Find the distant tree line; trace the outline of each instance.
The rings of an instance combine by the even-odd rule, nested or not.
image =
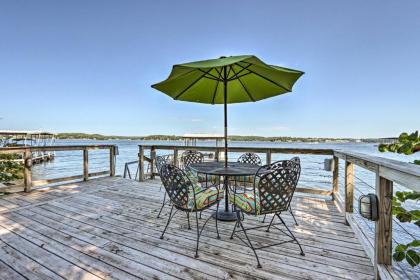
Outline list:
[[[137,136],[109,136],[98,134],[74,133],[61,133],[56,135],[57,139],[80,139],[103,140],[157,140],[166,141],[164,140],[173,141],[181,140],[184,138],[182,136],[172,135],[159,135]],[[277,137],[249,136],[231,135],[227,138],[231,141],[258,141],[281,142],[318,142],[337,141],[341,141],[346,142],[355,141],[355,139],[347,138],[322,138],[300,137],[287,137],[281,136]]]

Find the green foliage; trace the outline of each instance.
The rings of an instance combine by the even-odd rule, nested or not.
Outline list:
[[[23,177],[23,166],[20,162],[12,161],[19,158],[18,155],[14,154],[0,154],[0,182],[9,182],[15,180],[24,178]]]
[[[408,200],[413,200],[417,203],[420,199],[420,192],[396,192],[392,202],[392,209],[393,213],[400,222],[405,223],[413,223],[420,228],[420,210],[406,210],[402,204]],[[420,140],[418,131],[410,134],[404,132],[400,134],[397,143],[389,144],[390,145],[383,144],[379,145],[378,150],[381,152],[392,152],[401,154],[410,155],[420,151]],[[398,262],[405,260],[413,267],[419,265],[420,261],[420,254],[418,249],[414,250],[413,248],[420,247],[420,240],[414,240],[407,244],[400,244],[395,247],[393,259]],[[420,165],[420,160],[414,160],[414,164]]]
[[[380,144],[378,148],[379,152],[392,152],[402,154],[410,155],[419,151],[420,151],[420,140],[418,131],[417,131],[410,134],[409,134],[405,132],[400,134],[399,138],[397,143],[389,144]],[[416,164],[420,164],[418,160],[415,161]]]
[[[401,205],[408,200],[413,200],[417,202],[420,200],[420,192],[396,192],[392,202],[392,209],[393,213],[400,222],[404,223],[408,222],[412,222],[420,228],[420,210],[412,210],[408,211]],[[400,244],[396,246],[393,255],[393,259],[398,262],[405,260],[413,267],[419,265],[420,261],[420,253],[412,248],[420,247],[420,240],[414,240],[407,244]]]

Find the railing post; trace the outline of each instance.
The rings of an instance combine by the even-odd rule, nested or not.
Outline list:
[[[86,181],[89,179],[89,165],[88,150],[89,149],[85,148],[83,150],[83,180]]]
[[[115,146],[112,146],[109,151],[110,151],[110,176],[115,176],[115,160],[116,150]]]
[[[353,209],[354,191],[354,167],[353,163],[346,161],[345,166],[345,210],[346,214],[349,213],[353,213]],[[345,217],[345,223],[348,225],[347,217]]]
[[[140,182],[144,181],[145,174],[144,173],[144,150],[143,146],[139,145],[139,155],[138,153],[139,159],[139,180]]]
[[[172,163],[176,166],[178,166],[178,149],[176,148],[174,148],[173,153],[174,151],[173,157],[173,159],[174,163]]]
[[[150,167],[151,172],[151,179],[154,179],[155,177],[155,168],[156,154],[156,150],[154,146],[152,146],[151,149],[150,153],[151,163],[150,162],[151,168]]]
[[[30,192],[32,187],[32,153],[30,149],[26,148],[24,151],[24,188],[25,192]]]
[[[338,192],[339,194],[339,158],[335,156],[333,158],[333,163],[334,163],[333,167],[333,171],[332,188],[332,198],[335,199],[335,196]]]
[[[378,198],[378,219],[375,225],[375,268],[377,273],[377,265],[383,264],[384,265],[392,265],[392,208],[393,186],[393,182],[382,177],[377,174],[376,179],[376,194]]]
[[[266,164],[268,164],[266,165],[271,164],[271,157],[272,153],[271,155],[271,150],[268,150],[266,153]]]

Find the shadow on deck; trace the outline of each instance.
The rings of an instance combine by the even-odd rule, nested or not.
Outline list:
[[[253,253],[237,239],[230,240],[229,235],[233,229],[234,223],[219,223],[222,240],[217,240],[213,221],[207,225],[200,242],[200,258],[194,259],[195,239],[195,230],[187,230],[186,216],[179,212],[175,217],[163,240],[158,238],[165,224],[169,208],[164,209],[161,219],[156,218],[164,192],[159,180],[150,180],[142,183],[116,177],[106,177],[85,182],[63,185],[43,191],[34,191],[28,194],[16,194],[0,197],[0,279],[140,279],[169,279],[173,278],[192,279],[239,279],[243,278],[266,279],[374,279],[374,271],[370,261],[350,227],[344,225],[344,217],[330,199],[313,198],[296,196],[293,201],[293,207],[299,226],[293,226],[292,216],[284,213],[284,218],[302,244],[306,256],[300,256],[296,244],[288,243],[258,251],[263,267],[257,270]],[[253,241],[264,243],[270,238],[283,239],[275,231],[268,233],[263,230],[250,232]],[[246,216],[245,225],[261,224],[261,219]],[[204,212],[203,216],[211,214],[209,210]]]

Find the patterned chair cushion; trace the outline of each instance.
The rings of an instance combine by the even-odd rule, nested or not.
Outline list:
[[[190,179],[191,181],[196,181],[200,183],[207,183],[205,182],[217,183],[219,180],[219,176],[213,175],[207,175],[206,177],[206,174],[198,173],[190,168],[191,167],[187,167],[185,170],[185,171],[187,175]],[[192,182],[194,183],[196,182]]]
[[[254,179],[255,176],[251,175],[249,176],[238,176],[234,177],[236,181],[240,182],[249,183],[253,183]]]
[[[229,196],[229,201],[237,207],[243,211],[247,213],[259,215],[260,213],[260,207],[259,196],[255,196],[253,192],[246,192],[244,193],[235,193],[237,194],[230,193]]]
[[[188,209],[189,209],[200,210],[210,205],[211,205],[220,200],[224,198],[224,193],[221,189],[219,192],[216,188],[208,188],[200,192],[196,192],[195,194],[196,204],[196,208],[194,209],[194,195],[191,191],[189,195],[188,205]]]

